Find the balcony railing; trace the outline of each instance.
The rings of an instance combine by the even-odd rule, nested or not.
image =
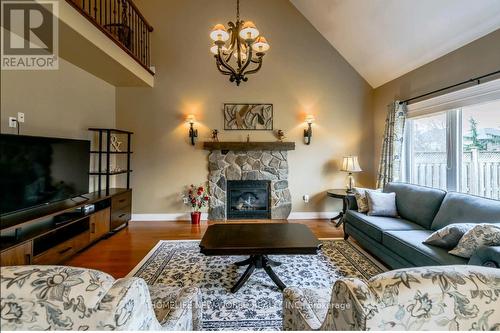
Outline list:
[[[475,149],[474,150],[462,153],[462,161],[460,185],[461,192],[472,194],[495,199],[500,199],[500,151],[479,151]],[[414,154],[414,159],[412,167],[412,178],[411,182],[416,184],[438,188],[446,189],[447,165],[446,161],[447,155],[445,152],[418,152]]]
[[[69,3],[126,52],[144,67],[149,73],[154,74],[150,67],[150,55],[151,51],[150,34],[153,30],[153,28],[140,12],[132,0],[65,0]]]

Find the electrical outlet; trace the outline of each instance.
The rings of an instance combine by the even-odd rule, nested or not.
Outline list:
[[[305,194],[304,196],[303,194],[303,201],[306,203],[310,202],[309,201],[309,195]]]
[[[17,119],[14,117],[9,117],[9,127],[12,128],[17,128]]]
[[[18,112],[17,117],[17,121],[20,123],[24,123],[25,121],[25,117],[24,113],[20,112]]]
[[[183,198],[183,202],[184,204],[188,204],[188,198]]]

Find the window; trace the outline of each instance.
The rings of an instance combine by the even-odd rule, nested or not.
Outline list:
[[[424,114],[419,114],[411,111],[410,106],[405,140],[403,177],[411,183],[454,191],[473,194],[494,199],[500,199],[500,99],[478,103],[456,108]]]
[[[461,108],[462,123],[461,132],[462,146],[461,159],[462,157],[460,184],[460,191],[496,199],[500,199],[500,100],[497,101]]]

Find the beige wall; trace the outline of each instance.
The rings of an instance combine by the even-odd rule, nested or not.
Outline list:
[[[16,133],[16,129],[8,128],[8,118],[12,116],[16,117],[18,112],[24,112],[26,121],[21,127],[21,134],[90,139],[87,128],[91,126],[113,127],[115,123],[115,87],[61,59],[58,70],[52,71],[1,71],[1,133]]]
[[[12,116],[16,117],[18,112],[24,112],[26,121],[21,127],[21,134],[28,135],[88,139],[92,138],[87,127],[115,127],[115,87],[71,64],[60,58],[59,70],[51,71],[1,71],[1,133],[17,133],[17,129],[8,128],[8,118]],[[90,183],[90,191],[95,189],[92,177]]]
[[[386,106],[394,99],[404,100],[413,97],[495,71],[500,70],[500,29],[465,46],[386,84],[374,90],[373,100],[374,124],[374,171],[378,167],[386,116]]]
[[[262,70],[238,88],[216,70],[213,56],[209,53],[210,41],[208,34],[213,25],[219,22],[226,22],[235,18],[235,2],[224,0],[141,0],[138,5],[155,29],[152,35],[152,60],[157,72],[154,88],[117,88],[117,126],[134,131],[133,160],[134,213],[179,213],[187,211],[180,199],[181,192],[186,184],[204,182],[207,178],[207,152],[200,149],[200,142],[209,139],[211,129],[223,129],[222,106],[223,102],[266,102],[274,104],[274,128],[285,130],[288,141],[296,141],[297,149],[289,153],[290,169],[290,184],[293,200],[293,211],[330,211],[339,209],[340,202],[326,199],[325,189],[344,186],[346,174],[339,172],[339,163],[343,155],[358,154],[364,171],[358,177],[362,184],[373,185],[373,169],[371,107],[372,89],[337,52],[287,0],[245,0],[241,2],[242,19],[252,19],[271,45],[269,53],[265,56]],[[220,132],[220,140],[244,140],[248,133],[254,141],[276,140],[271,132]],[[183,120],[188,113],[194,113],[198,119],[199,141],[196,147],[189,145],[187,135],[188,127]],[[310,112],[317,118],[311,146],[302,144],[303,122],[305,114]],[[308,205],[302,202],[303,193],[312,196]]]

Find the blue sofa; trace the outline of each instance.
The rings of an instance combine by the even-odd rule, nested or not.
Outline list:
[[[352,196],[348,198],[349,202],[348,209],[344,217],[344,228],[345,240],[350,236],[393,269],[408,267],[461,264],[470,264],[500,268],[500,246],[482,247],[476,251],[470,260],[449,254],[445,249],[422,243],[431,233],[449,224],[456,223],[500,223],[500,201],[459,193],[445,191],[437,189],[403,183],[389,183],[384,187],[384,192],[396,192],[396,202],[399,218],[370,216],[358,212],[356,201]]]

